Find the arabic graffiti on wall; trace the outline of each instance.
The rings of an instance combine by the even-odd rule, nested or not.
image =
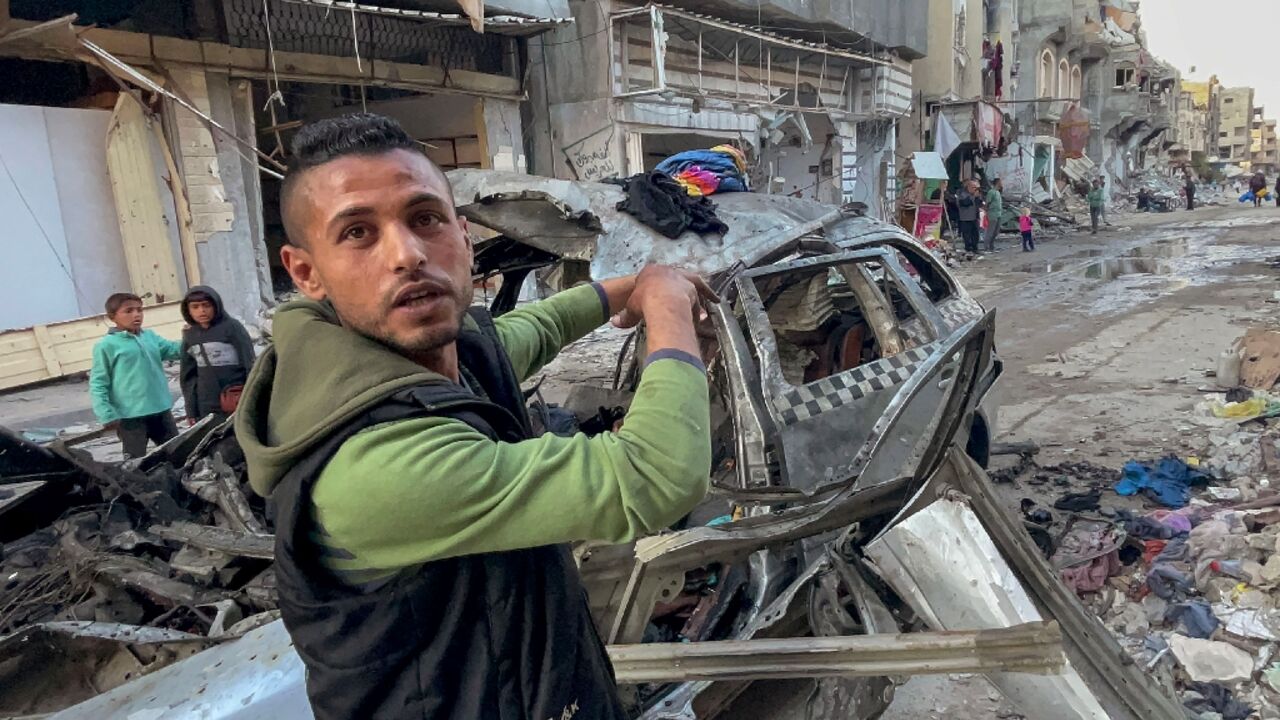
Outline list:
[[[614,129],[610,125],[562,148],[570,166],[579,181],[597,181],[619,176],[614,157],[613,146]]]

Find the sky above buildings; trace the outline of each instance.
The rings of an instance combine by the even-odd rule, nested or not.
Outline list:
[[[1215,73],[1224,86],[1251,86],[1255,88],[1255,105],[1264,105],[1268,119],[1280,117],[1280,41],[1280,2],[1237,0],[1144,0],[1141,4],[1141,14],[1151,51],[1178,68],[1186,79],[1205,80]]]

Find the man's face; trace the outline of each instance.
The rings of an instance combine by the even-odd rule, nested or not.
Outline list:
[[[298,288],[311,300],[330,299],[344,325],[389,346],[415,361],[453,343],[460,329],[461,318],[472,299],[472,247],[464,218],[457,217],[446,179],[423,155],[403,149],[370,156],[345,156],[309,170],[297,179],[286,211],[292,245],[282,248],[282,259]]]
[[[141,331],[143,323],[143,307],[141,302],[133,300],[126,300],[111,318],[118,328],[135,334]]]
[[[194,300],[188,303],[188,310],[192,318],[195,322],[203,327],[208,327],[213,321],[215,314],[215,307],[213,302],[209,300]]]

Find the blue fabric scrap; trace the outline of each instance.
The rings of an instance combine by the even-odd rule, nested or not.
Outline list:
[[[1184,507],[1190,499],[1190,490],[1192,486],[1206,485],[1210,477],[1188,466],[1185,462],[1173,456],[1162,458],[1153,470],[1150,466],[1136,461],[1129,461],[1124,467],[1122,479],[1116,484],[1115,489],[1119,495],[1130,496],[1142,492],[1149,497],[1166,506],[1176,508]]]

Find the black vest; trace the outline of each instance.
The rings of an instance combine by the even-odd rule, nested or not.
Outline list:
[[[589,614],[586,595],[568,546],[549,546],[436,560],[402,574],[370,592],[339,583],[318,561],[318,547],[309,540],[309,498],[314,481],[344,441],[364,428],[389,421],[429,416],[458,418],[495,440],[516,442],[531,436],[520,387],[486,312],[472,312],[481,332],[464,330],[458,341],[460,366],[477,395],[452,385],[431,384],[398,392],[353,422],[338,429],[284,477],[271,497],[277,508],[275,564],[282,618],[306,667],[308,695],[317,720],[381,718],[425,718],[436,720],[624,720],[606,651]],[[423,482],[467,482],[466,478],[424,477]],[[430,523],[432,508],[423,507],[422,520]]]

